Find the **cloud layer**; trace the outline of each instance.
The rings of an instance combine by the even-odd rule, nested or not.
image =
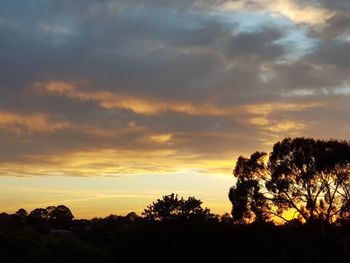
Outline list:
[[[3,2],[0,12],[0,131],[0,174],[21,176],[38,175],[108,176],[156,173],[173,173],[192,170],[213,174],[229,174],[234,160],[239,154],[247,154],[257,149],[268,150],[275,141],[287,136],[310,136],[318,138],[349,139],[350,53],[350,6],[342,1],[300,1],[296,0],[262,1],[219,1],[201,0],[171,1],[114,0],[62,1],[12,1]]]

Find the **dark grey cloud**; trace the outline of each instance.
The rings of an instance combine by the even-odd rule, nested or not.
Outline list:
[[[346,9],[350,8],[350,4],[348,1],[340,0],[296,0],[292,1],[303,7],[307,7],[311,5],[314,6],[319,7],[323,7],[329,10],[333,10],[337,11]]]
[[[324,6],[329,9],[334,10],[340,10],[349,9],[350,7],[350,3],[348,1],[340,0],[318,0],[314,2],[321,4]]]
[[[349,38],[350,32],[350,8],[348,9],[340,10],[335,12],[333,16],[328,19],[323,27],[319,28],[315,28],[311,27],[309,29],[309,35],[314,38],[318,39],[323,46],[333,45],[342,41],[345,39]]]
[[[350,34],[350,9],[347,11],[339,11],[327,21],[327,25],[325,27],[321,32],[320,36],[326,39],[326,40],[330,40],[335,38],[340,37],[345,34]]]
[[[316,64],[309,60],[303,60],[288,64],[280,64],[274,65],[271,73],[272,75],[271,80],[266,84],[275,89],[276,91],[285,92],[296,90],[308,90],[312,91],[316,89],[328,88],[335,87],[341,85],[345,78],[340,72],[327,64]]]
[[[284,55],[286,50],[284,46],[280,44],[276,43],[276,41],[281,39],[284,35],[280,28],[272,28],[266,27],[259,31],[255,32],[245,32],[241,33],[234,37],[231,37],[228,44],[229,45],[228,50],[229,54],[234,58],[238,56],[242,56],[246,57],[252,56],[256,56],[260,57],[264,59],[276,59]]]
[[[175,99],[204,99],[218,93],[222,86],[230,86],[226,81],[234,83],[230,88],[237,93],[259,85],[258,70],[252,72],[252,68],[266,61],[280,58],[286,51],[284,46],[275,42],[284,36],[280,28],[263,28],[256,32],[233,32],[237,29],[231,24],[226,24],[193,8],[197,6],[213,3],[213,1],[165,1],[101,1],[88,1],[88,3],[79,1],[46,1],[32,4],[7,3],[3,10],[6,23],[2,23],[3,31],[3,62],[0,66],[5,75],[2,86],[10,85],[22,87],[31,82],[46,79],[60,79],[71,80],[88,78],[91,82],[91,87],[97,86],[97,89],[120,90],[143,95],[160,96]],[[233,62],[237,64],[246,64],[246,73],[241,65],[228,67]],[[248,86],[245,76],[250,74]],[[14,74],[22,76],[17,78]]]
[[[350,41],[344,41],[335,39],[335,40],[326,42],[321,44],[315,52],[311,56],[313,61],[324,64],[328,64],[333,65],[340,69],[341,70],[349,70],[350,66]]]

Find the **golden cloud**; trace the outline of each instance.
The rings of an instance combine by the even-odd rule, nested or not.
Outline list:
[[[323,102],[291,103],[281,103],[255,104],[240,106],[219,106],[209,102],[200,103],[180,102],[171,102],[147,98],[135,97],[123,94],[116,94],[105,91],[88,91],[69,83],[57,81],[53,81],[49,82],[41,82],[34,84],[34,89],[40,92],[49,93],[60,94],[72,99],[77,99],[83,101],[95,101],[102,107],[108,109],[122,109],[129,110],[142,115],[154,115],[168,111],[183,113],[190,115],[213,116],[237,116],[241,113],[255,114],[265,116],[274,111],[300,111],[309,108],[320,107],[326,104]],[[253,122],[262,121],[261,119],[252,119]]]
[[[308,5],[306,6],[301,6],[290,0],[279,0],[277,1],[269,1],[267,8],[273,12],[280,13],[296,23],[304,23],[314,25],[320,24],[324,24],[328,19],[332,17],[335,13],[324,8],[317,6]]]
[[[67,159],[58,156],[56,161],[62,164],[65,168],[60,172],[64,174],[79,175],[92,175],[96,174],[107,175],[172,172],[195,167],[209,173],[215,173],[226,170],[228,166],[223,165],[232,161],[224,159],[224,163],[220,160],[210,160],[197,158],[203,152],[180,153],[176,151],[178,145],[191,145],[196,148],[196,138],[202,137],[216,141],[237,139],[237,134],[222,132],[205,131],[182,134],[169,132],[165,133],[158,133],[147,127],[140,126],[137,122],[131,120],[118,129],[108,129],[82,124],[70,124],[73,129],[102,138],[113,138],[122,137],[131,132],[137,132],[138,150],[129,151],[114,151],[103,150],[103,152],[81,153],[76,153]],[[291,103],[264,103],[233,106],[227,105],[216,105],[210,102],[195,103],[187,102],[175,102],[151,98],[135,97],[125,94],[115,94],[108,91],[91,91],[77,84],[55,81],[41,82],[34,84],[33,89],[45,95],[60,95],[71,99],[83,101],[93,101],[105,109],[125,109],[141,115],[151,116],[170,111],[192,115],[223,117],[243,124],[259,135],[262,145],[270,145],[281,137],[297,135],[308,128],[306,124],[290,117],[289,113],[298,112],[309,109],[324,107],[328,103],[324,101],[307,101]]]
[[[46,114],[39,113],[33,114],[22,114],[10,112],[0,112],[0,128],[20,134],[24,132],[32,133],[43,132],[52,132],[63,129],[71,127],[70,123],[65,121],[51,120],[49,118]]]
[[[150,136],[150,140],[153,142],[160,143],[165,143],[169,142],[172,138],[172,134],[157,134],[159,135],[154,135]]]
[[[33,85],[34,89],[41,92],[60,94],[73,99],[77,99],[83,101],[95,101],[102,107],[108,109],[126,109],[142,115],[155,115],[163,112],[170,111],[192,115],[224,116],[225,115],[234,113],[237,109],[236,107],[232,107],[220,108],[213,104],[207,103],[196,104],[187,102],[169,102],[146,98],[133,97],[131,96],[120,94],[116,94],[105,91],[87,91],[65,82],[60,82],[52,81],[46,83],[40,82]]]
[[[275,113],[286,112],[296,112],[311,108],[316,108],[325,106],[328,103],[324,102],[305,102],[303,103],[279,103],[265,104],[249,105],[245,106],[245,110],[250,114],[254,116],[248,119],[248,123],[257,127],[260,131],[261,140],[263,145],[270,146],[274,144],[278,140],[283,139],[280,137],[287,136],[296,136],[301,131],[307,129],[307,124],[293,120],[286,119],[282,119],[278,117],[270,116]],[[279,136],[282,134],[284,136]]]
[[[286,132],[292,130],[302,130],[306,128],[306,126],[305,124],[292,121],[280,121],[271,126],[266,128],[267,130],[278,133],[282,132]]]
[[[23,176],[125,176],[147,174],[160,174],[185,173],[188,171],[219,175],[229,175],[232,164],[232,160],[223,160],[200,158],[197,155],[181,153],[175,150],[165,149],[148,151],[142,150],[122,150],[103,149],[87,151],[68,153],[56,155],[47,155],[43,156],[37,155],[31,156],[27,156],[25,161],[17,162],[5,162],[1,164],[0,175]]]
[[[281,15],[286,17],[296,23],[303,23],[313,25],[321,25],[325,23],[328,19],[335,15],[335,12],[329,10],[320,6],[308,4],[309,5],[303,5],[299,4],[294,1],[290,0],[255,0],[251,1],[245,0],[238,1],[227,1],[215,7],[215,9],[225,12],[230,11],[238,11],[245,10],[248,8],[259,11],[264,10],[268,11],[274,15]]]
[[[251,124],[258,126],[265,126],[269,124],[271,122],[267,119],[262,117],[253,117],[255,118],[250,118],[249,121]]]
[[[306,109],[313,108],[323,107],[327,105],[329,103],[325,102],[314,102],[310,101],[312,102],[292,103],[272,103],[254,104],[243,106],[246,112],[250,113],[255,115],[266,116],[272,113],[273,112],[288,111],[293,112],[302,111]]]

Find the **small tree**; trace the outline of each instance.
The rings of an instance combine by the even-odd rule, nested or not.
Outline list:
[[[63,205],[58,205],[60,206],[50,206],[44,209],[45,208],[37,208],[32,211],[28,216],[28,219],[32,222],[52,222],[59,227],[64,227],[68,225],[72,220],[74,217],[72,213],[69,208]]]
[[[186,201],[182,196],[179,200],[178,196],[173,193],[165,196],[164,195],[162,199],[158,199],[146,208],[142,214],[149,220],[169,220],[173,219],[194,220],[204,220],[209,219],[214,217],[214,215],[210,213],[209,209],[201,207],[202,202],[194,197],[189,197]]]
[[[20,209],[19,210],[15,212],[15,215],[19,217],[24,219],[25,218],[29,215],[28,214],[26,210],[22,208]]]
[[[133,222],[137,221],[140,217],[134,212],[132,212],[128,213],[125,217],[125,219],[129,222]]]
[[[69,208],[63,205],[59,205],[56,207],[48,207],[47,209],[49,213],[50,219],[58,221],[71,221],[74,217],[72,213]]]

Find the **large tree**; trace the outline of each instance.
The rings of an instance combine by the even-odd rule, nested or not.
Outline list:
[[[308,223],[318,220],[330,223],[340,219],[348,219],[350,210],[350,144],[345,141],[328,140],[328,141],[303,138],[287,138],[275,144],[271,153],[257,152],[252,154],[250,158],[239,157],[234,168],[234,174],[236,178],[236,184],[229,190],[229,198],[233,205],[232,214],[235,220],[241,222],[266,221],[278,218],[288,221],[296,218]]]

